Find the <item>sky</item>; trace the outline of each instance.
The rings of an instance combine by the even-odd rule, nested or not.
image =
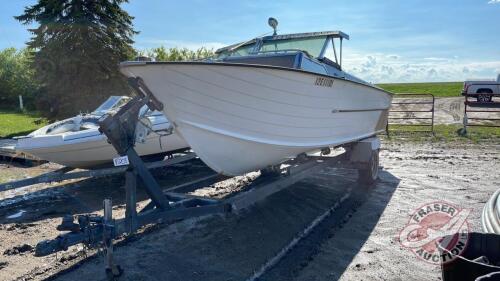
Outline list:
[[[350,40],[344,42],[344,70],[373,83],[392,82],[462,81],[469,78],[493,79],[500,71],[500,0],[345,0],[271,1],[255,0],[251,1],[199,0],[168,1],[164,0],[130,0],[122,7],[136,18],[133,22],[136,30],[140,32],[135,38],[135,48],[142,50],[160,46],[198,48],[202,46],[216,48],[250,39],[272,31],[266,21],[271,16],[279,19],[278,34],[334,30],[340,30],[350,35]],[[27,27],[21,24],[12,17],[21,14],[25,6],[34,4],[36,0],[0,0],[0,49],[11,47],[23,48],[30,37]]]

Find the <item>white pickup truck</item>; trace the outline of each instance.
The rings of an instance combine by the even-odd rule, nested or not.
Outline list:
[[[500,96],[500,74],[499,74],[496,81],[494,80],[469,80],[465,81],[463,86],[462,95],[472,96],[476,98],[478,102],[491,102],[494,96]]]

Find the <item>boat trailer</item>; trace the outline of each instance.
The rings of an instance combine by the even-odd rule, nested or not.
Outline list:
[[[378,175],[378,156],[380,141],[376,136],[343,146],[346,152],[332,157],[330,148],[322,150],[318,155],[301,155],[278,166],[274,166],[262,171],[260,176],[247,188],[232,196],[222,199],[216,199],[191,195],[189,192],[221,181],[220,175],[209,176],[187,183],[172,187],[164,192],[134,149],[139,109],[146,104],[153,110],[162,110],[163,106],[149,91],[140,78],[129,78],[129,83],[138,95],[116,112],[105,116],[100,121],[100,131],[105,134],[120,156],[127,156],[129,164],[125,172],[126,206],[124,218],[113,220],[112,209],[112,200],[104,199],[104,216],[93,215],[65,216],[57,229],[65,232],[54,239],[42,241],[36,245],[35,256],[44,256],[57,252],[66,250],[71,246],[83,243],[89,246],[103,246],[105,250],[105,266],[107,277],[111,280],[122,274],[122,269],[113,262],[113,239],[126,234],[132,234],[140,228],[149,224],[161,222],[169,223],[184,219],[216,214],[223,214],[242,210],[289,186],[315,172],[329,166],[358,169],[361,182],[373,183]],[[138,177],[142,181],[146,192],[151,200],[144,208],[137,210],[136,190]]]
[[[74,171],[75,169],[71,167],[65,167],[46,173],[36,176],[12,181],[0,184],[0,192],[17,189],[37,184],[59,182],[66,180],[85,178],[97,178],[110,176],[125,173],[128,168],[125,166],[118,166],[114,167],[105,167],[97,169],[85,170],[78,170]],[[167,158],[159,161],[145,162],[145,166],[150,170],[181,163],[196,158],[195,152],[183,151],[167,156]]]

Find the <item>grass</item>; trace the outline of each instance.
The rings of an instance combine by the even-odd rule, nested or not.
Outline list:
[[[463,86],[463,82],[437,82],[433,83],[403,83],[381,84],[376,85],[388,91],[395,93],[428,93],[432,94],[436,97],[455,97],[460,96]]]
[[[35,130],[48,124],[47,120],[40,117],[35,113],[26,113],[18,111],[8,111],[0,110],[0,138],[10,138],[16,136],[26,135]]]
[[[414,132],[417,130],[425,130],[429,127],[416,127],[396,125],[390,125],[389,130],[390,137],[384,137],[391,140],[404,140],[421,142],[419,141],[444,142],[480,143],[500,143],[500,128],[490,127],[468,127],[467,134],[463,135],[461,133],[463,126],[458,124],[450,125],[439,124],[434,126],[434,135],[429,132]]]

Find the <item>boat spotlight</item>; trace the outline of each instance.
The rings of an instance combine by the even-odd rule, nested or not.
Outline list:
[[[275,18],[271,17],[268,20],[268,25],[272,27],[274,31],[273,36],[277,35],[277,28],[278,22]]]

